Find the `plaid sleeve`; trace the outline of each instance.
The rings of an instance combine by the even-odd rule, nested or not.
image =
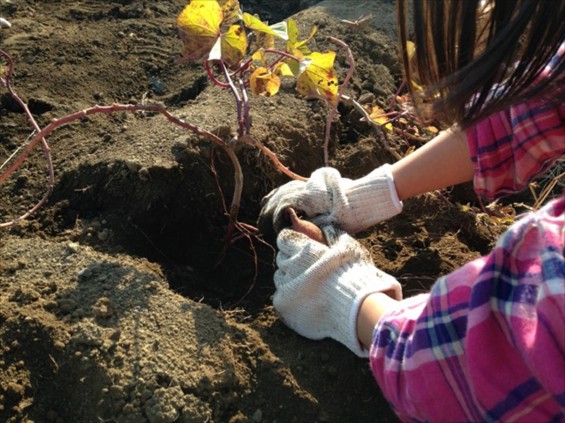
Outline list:
[[[475,125],[467,129],[466,133],[472,160],[475,166],[474,187],[479,196],[492,199],[522,190],[535,177],[544,173],[557,160],[565,154],[565,105],[550,106],[541,100],[535,100],[512,107],[508,110],[494,114]]]
[[[554,162],[565,154],[565,104],[549,105],[544,99],[535,99],[524,103],[513,106],[509,109],[492,115],[466,130],[467,139],[472,161],[475,165],[474,188],[479,196],[492,199],[522,190],[532,179],[548,170]],[[565,43],[563,43],[553,58],[539,77],[545,78],[552,74],[565,56]],[[560,86],[559,92],[563,93],[565,88]]]
[[[371,368],[383,392],[401,419],[407,421],[563,421],[565,417],[565,266],[564,258],[565,238],[565,196],[537,212],[529,214],[514,224],[500,240],[489,255],[474,261],[437,281],[430,293],[403,300],[401,308],[385,315],[376,326],[370,353]]]

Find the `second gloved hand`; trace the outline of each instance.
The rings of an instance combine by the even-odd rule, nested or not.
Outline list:
[[[292,181],[274,190],[265,197],[258,224],[260,230],[265,234],[278,233],[283,227],[288,226],[285,213],[288,208],[292,208],[308,217],[311,221],[319,226],[331,224],[351,233],[360,231],[402,212],[402,203],[398,198],[389,164],[376,169],[364,177],[356,180],[342,178],[339,172],[333,168],[323,168],[316,170],[306,182],[298,181]]]
[[[372,262],[369,253],[360,243],[344,232],[338,231],[333,244],[328,246],[290,229],[283,229],[276,240],[279,250],[276,261],[278,268],[274,276],[276,291],[273,298],[273,305],[286,325],[301,335],[311,339],[318,340],[329,337],[342,343],[359,356],[365,357],[368,353],[361,345],[357,337],[357,315],[362,302],[369,295],[376,292],[385,292],[397,300],[402,299],[401,286],[395,278],[377,269]]]

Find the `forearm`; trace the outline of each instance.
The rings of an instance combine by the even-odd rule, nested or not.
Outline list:
[[[401,201],[421,194],[472,180],[474,171],[474,167],[471,160],[466,138],[465,131],[458,129],[450,129],[443,132],[413,153],[392,165],[391,169],[398,196]]]

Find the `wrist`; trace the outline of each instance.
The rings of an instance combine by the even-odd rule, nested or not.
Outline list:
[[[373,333],[375,327],[384,314],[395,309],[399,306],[399,301],[382,292],[376,292],[365,297],[361,303],[357,317],[357,322],[356,329],[358,340],[365,349],[369,350],[371,346]]]

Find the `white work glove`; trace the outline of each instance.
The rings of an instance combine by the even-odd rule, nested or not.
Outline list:
[[[301,335],[314,340],[318,340],[329,337],[343,344],[360,357],[368,357],[368,351],[362,347],[357,336],[357,316],[362,302],[369,295],[376,292],[386,292],[398,301],[402,299],[401,286],[395,278],[377,269],[372,262],[369,253],[361,244],[346,233],[335,229],[331,237],[326,233],[326,238],[332,239],[333,244],[328,246],[312,239],[302,233],[286,228],[279,233],[277,240],[279,251],[276,258],[278,268],[273,277],[276,289],[273,299],[273,304],[283,322],[289,327]]]
[[[358,232],[395,215],[402,211],[402,203],[398,197],[389,165],[385,164],[362,178],[355,180],[343,178],[335,168],[321,168],[313,172],[310,178],[306,182],[300,181],[292,181],[270,192],[263,200],[263,207],[260,213],[258,224],[260,230],[267,235],[278,232],[288,224],[285,210],[291,207],[319,226],[331,224],[350,233]]]

